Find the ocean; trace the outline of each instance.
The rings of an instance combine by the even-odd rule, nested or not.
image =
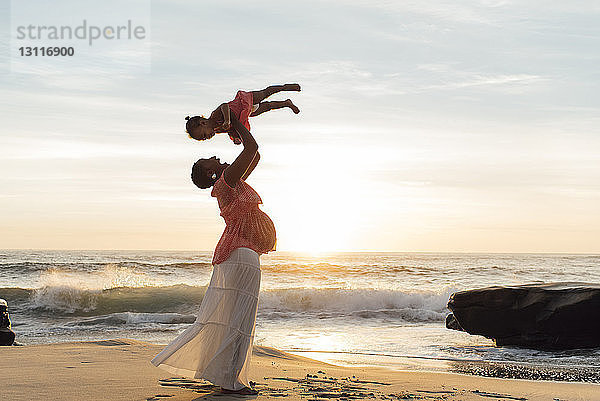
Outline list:
[[[375,365],[403,369],[443,370],[470,374],[560,380],[600,382],[600,349],[548,352],[509,347],[495,347],[490,339],[445,329],[446,303],[451,292],[488,286],[567,281],[600,282],[600,255],[534,254],[364,253],[343,253],[311,255],[278,252],[261,257],[262,280],[255,343],[342,365]],[[0,297],[7,300],[18,342],[32,344],[125,337],[166,344],[193,322],[211,274],[211,252],[153,251],[83,251],[1,250],[0,255]]]

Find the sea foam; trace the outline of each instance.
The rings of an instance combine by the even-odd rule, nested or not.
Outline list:
[[[259,315],[272,319],[316,316],[321,318],[348,316],[364,319],[378,318],[385,319],[399,319],[412,322],[442,321],[447,312],[446,305],[451,289],[440,292],[417,292],[380,289],[303,288],[265,290],[260,292]],[[106,315],[118,313],[195,313],[201,302],[207,286],[191,286],[185,285],[134,287],[117,287],[105,289],[83,288],[72,284],[50,285],[35,289],[18,289],[10,288],[0,289],[0,294],[7,294],[8,301],[20,310],[33,314],[47,315],[92,316]]]

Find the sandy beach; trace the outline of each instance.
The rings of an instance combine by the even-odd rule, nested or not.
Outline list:
[[[208,382],[170,377],[168,373],[151,365],[149,360],[163,348],[158,345],[127,339],[115,339],[102,341],[65,343],[16,347],[2,347],[0,362],[3,386],[2,400],[83,400],[222,400],[246,398],[299,400],[304,399],[364,399],[397,400],[409,399],[434,400],[600,400],[600,385],[590,384],[499,379],[444,373],[401,371],[372,367],[341,367],[294,355],[271,348],[255,346],[250,375],[260,393],[258,397],[236,397],[219,394],[219,389]]]

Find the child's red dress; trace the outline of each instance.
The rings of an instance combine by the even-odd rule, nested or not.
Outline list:
[[[249,117],[253,110],[253,96],[252,92],[246,92],[241,90],[237,92],[236,96],[233,100],[228,103],[230,110],[246,128],[250,131]],[[236,130],[232,127],[228,132],[231,139],[237,144],[241,143],[241,140]]]

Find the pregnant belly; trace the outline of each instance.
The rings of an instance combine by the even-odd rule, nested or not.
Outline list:
[[[244,220],[240,228],[240,234],[263,252],[274,250],[276,242],[276,234],[275,227],[271,219],[263,212],[258,209],[251,214],[250,218]]]

